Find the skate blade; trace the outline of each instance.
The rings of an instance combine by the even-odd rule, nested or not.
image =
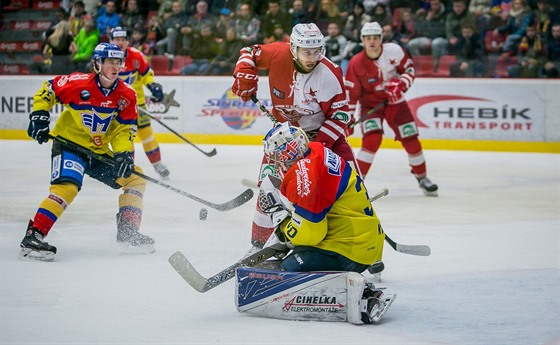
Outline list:
[[[120,242],[118,243],[119,249],[119,253],[123,255],[140,255],[151,254],[155,252],[155,249],[154,244],[147,244],[138,246],[134,246],[129,243],[125,242]]]
[[[425,189],[421,188],[424,194],[424,195],[433,197],[437,197],[438,196],[438,192],[437,190],[435,191],[429,191]]]
[[[20,260],[29,261],[40,261],[51,262],[53,261],[55,257],[55,253],[48,251],[39,251],[28,248],[21,248],[21,250],[18,256]]]
[[[387,312],[389,308],[392,304],[395,299],[396,299],[397,295],[393,294],[394,295],[383,295],[383,307],[375,312],[375,315],[371,315],[372,321],[374,323],[378,323],[381,319]]]

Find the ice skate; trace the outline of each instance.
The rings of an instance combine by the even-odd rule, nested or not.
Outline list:
[[[362,320],[365,324],[378,323],[381,319],[386,313],[393,302],[396,298],[397,294],[384,294],[382,290],[375,288],[372,283],[370,287],[369,285],[364,291],[364,294],[361,303],[362,316]]]
[[[125,221],[117,214],[117,236],[116,238],[117,242],[121,247],[121,252],[124,254],[150,254],[155,252],[155,248],[154,246],[155,240],[149,236],[139,233],[137,227]]]
[[[20,244],[21,250],[19,255],[21,259],[25,259],[45,261],[53,261],[56,253],[58,249],[44,241],[44,237],[37,229],[33,227],[33,222],[34,221],[30,220],[28,226],[25,237],[23,239]]]
[[[426,196],[438,196],[438,186],[431,181],[428,177],[424,177],[422,178],[417,178],[419,185],[423,192]]]
[[[368,267],[367,270],[372,276],[374,281],[379,282],[381,281],[381,273],[384,269],[384,263],[381,261],[377,261]]]
[[[154,168],[159,175],[163,178],[166,179],[169,177],[170,173],[170,172],[164,164],[160,162],[153,164]]]

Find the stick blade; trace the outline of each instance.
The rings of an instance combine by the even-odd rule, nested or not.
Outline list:
[[[216,155],[217,153],[217,152],[216,148],[213,148],[213,150],[209,152],[204,152],[206,156],[211,157]]]
[[[178,274],[192,287],[199,292],[206,292],[205,288],[207,283],[207,279],[205,278],[197,271],[183,254],[182,252],[178,251],[169,257],[168,261]]]
[[[431,254],[431,250],[429,246],[425,245],[412,245],[396,244],[396,251],[407,254],[419,256],[430,256]]]
[[[254,195],[253,189],[249,188],[248,188],[241,194],[235,198],[225,203],[217,205],[213,205],[212,207],[220,211],[228,211],[244,204],[250,200]]]

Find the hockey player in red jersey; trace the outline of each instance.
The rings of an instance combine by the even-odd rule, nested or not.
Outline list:
[[[67,76],[57,76],[45,82],[35,95],[27,134],[41,144],[47,142],[51,136],[61,138],[61,141],[53,141],[50,194],[41,202],[33,219],[29,221],[26,234],[21,243],[21,257],[50,261],[54,260],[57,249],[43,240],[53,226],[80,191],[85,174],[115,189],[122,189],[122,193],[119,197],[119,211],[117,215],[117,242],[123,245],[126,249],[138,252],[150,253],[154,251],[154,240],[138,232],[142,216],[143,202],[143,195],[146,185],[145,180],[131,173],[133,170],[141,172],[141,168],[134,165],[131,151],[136,133],[137,114],[136,94],[132,88],[117,77],[124,60],[124,55],[117,45],[101,42],[95,49],[92,57],[93,73],[74,73]],[[110,166],[83,153],[70,146],[63,144],[62,140],[73,143],[95,154],[105,156],[114,161],[114,166]],[[50,116],[49,112],[56,103],[61,103],[64,108],[53,129],[49,132]]]
[[[111,30],[110,35],[111,43],[116,44],[125,53],[125,60],[124,65],[119,73],[119,77],[128,84],[132,86],[137,93],[138,103],[138,107],[145,109],[145,98],[144,85],[148,88],[152,94],[152,101],[159,102],[163,100],[164,96],[161,84],[154,82],[154,73],[144,55],[144,54],[135,48],[129,47],[128,34],[125,28],[121,27],[116,27]],[[138,132],[137,134],[141,141],[146,155],[156,171],[161,177],[166,178],[171,174],[168,169],[161,161],[161,155],[159,143],[155,137],[151,125],[151,120],[149,116],[143,112],[139,110],[138,115]]]
[[[264,45],[258,44],[242,49],[234,73],[233,92],[247,102],[256,94],[258,86],[258,69],[269,71],[269,85],[272,102],[272,113],[278,122],[288,122],[302,128],[314,142],[320,143],[329,148],[349,162],[354,162],[353,152],[346,139],[344,131],[350,118],[341,70],[339,66],[324,57],[324,47],[323,36],[316,24],[296,24],[290,36],[290,44],[279,42]],[[252,231],[252,243],[260,249],[273,230],[269,218],[265,216],[257,205]],[[258,183],[268,174],[278,175],[263,157]]]
[[[412,60],[401,46],[391,42],[382,43],[382,27],[376,22],[364,23],[361,34],[364,50],[353,57],[349,63],[345,82],[349,95],[349,105],[351,112],[355,111],[358,101],[360,105],[361,113],[356,117],[360,118],[380,103],[386,102],[385,106],[371,115],[364,121],[360,125],[363,134],[362,147],[357,156],[359,168],[364,179],[372,164],[375,155],[381,145],[383,132],[383,121],[384,119],[394,132],[396,140],[400,141],[408,156],[409,163],[422,191],[428,196],[437,196],[438,186],[427,177],[425,160],[420,142],[418,138],[419,132],[413,116],[404,97],[404,93],[410,88],[415,78],[415,70]]]

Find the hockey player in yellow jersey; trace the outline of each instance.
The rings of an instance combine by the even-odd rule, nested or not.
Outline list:
[[[119,211],[117,215],[117,241],[128,251],[143,253],[150,253],[154,251],[154,239],[138,232],[142,218],[143,196],[146,186],[146,181],[131,172],[143,172],[139,166],[135,166],[132,155],[137,121],[136,92],[117,77],[125,56],[118,46],[101,42],[95,49],[92,57],[93,73],[74,73],[67,76],[57,76],[45,82],[35,95],[28,130],[28,135],[41,144],[53,137],[50,193],[40,204],[34,218],[30,220],[25,236],[21,243],[21,257],[49,261],[53,260],[57,249],[44,240],[53,226],[81,190],[85,174],[115,189],[122,189],[122,194],[118,197]],[[53,129],[49,132],[50,116],[49,112],[56,103],[61,103],[64,108]],[[92,155],[100,155],[112,160],[113,165],[109,165],[93,158]]]
[[[145,109],[145,98],[144,85],[148,88],[152,94],[152,101],[157,102],[162,101],[164,96],[162,86],[154,81],[154,73],[142,52],[132,47],[128,47],[128,35],[126,29],[122,27],[116,27],[111,30],[110,35],[111,43],[116,44],[122,50],[125,55],[125,60],[124,65],[119,73],[119,77],[134,88],[137,94],[138,100],[138,107]],[[170,173],[168,169],[161,161],[161,155],[159,143],[155,137],[151,125],[151,120],[149,116],[143,112],[139,110],[138,115],[138,136],[142,143],[145,153],[159,175],[164,178],[168,177]]]

